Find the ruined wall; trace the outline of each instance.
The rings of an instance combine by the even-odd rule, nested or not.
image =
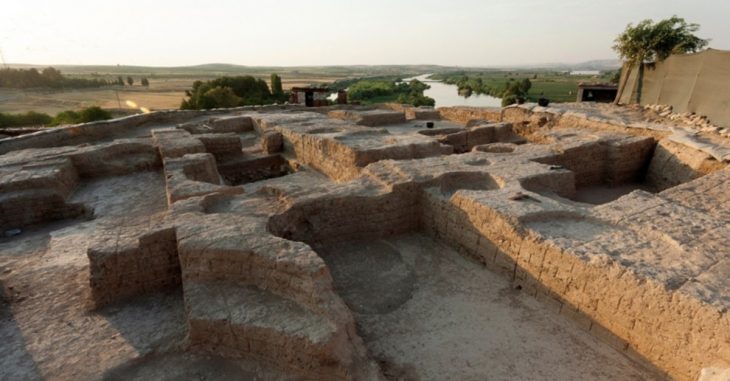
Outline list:
[[[442,119],[451,121],[462,124],[466,124],[472,120],[484,120],[494,122],[501,121],[501,108],[475,107],[439,107],[437,109]]]
[[[140,225],[130,227],[108,226],[100,227],[90,243],[87,253],[89,260],[90,282],[93,303],[96,308],[134,296],[180,286],[181,280],[176,237],[174,228],[167,228],[140,230]]]
[[[719,318],[715,309],[685,295],[671,292],[662,285],[640,276],[618,263],[606,258],[581,257],[571,249],[517,225],[486,206],[466,197],[458,197],[447,200],[433,193],[423,192],[421,218],[423,230],[449,243],[461,253],[482,263],[488,268],[504,275],[525,292],[541,300],[553,310],[577,322],[580,327],[590,332],[618,350],[623,352],[649,367],[654,364],[676,379],[693,380],[702,367],[711,365],[723,358],[730,359],[729,352],[708,356],[730,340],[730,320],[726,314]],[[541,216],[547,221],[575,220],[577,225],[611,229],[610,225],[562,212],[558,214]],[[690,332],[688,336],[677,332]]]
[[[401,111],[380,110],[376,109],[377,110],[354,111],[356,110],[339,110],[331,111],[327,114],[330,118],[344,120],[353,122],[358,125],[372,127],[396,124],[401,124],[406,122],[405,113]]]
[[[0,155],[13,151],[31,148],[56,147],[98,142],[102,140],[122,137],[137,128],[148,125],[157,124],[172,124],[187,121],[196,117],[211,116],[241,112],[284,110],[300,110],[302,107],[294,106],[266,105],[268,106],[248,106],[225,109],[201,110],[176,110],[156,111],[144,114],[138,114],[110,120],[53,128],[47,128],[38,132],[10,138],[0,139]]]
[[[552,155],[535,159],[541,163],[561,166],[575,172],[575,187],[604,184],[612,186],[639,181],[643,179],[652,156],[655,143],[653,139],[637,137],[611,141],[598,141],[565,148],[562,152]]]
[[[655,151],[648,168],[646,180],[659,191],[693,180],[716,170],[718,170],[725,166],[707,154],[697,150],[691,149],[685,146],[671,141],[667,139],[662,139],[657,145]]]
[[[283,214],[272,217],[268,227],[270,232],[286,239],[305,242],[313,245],[324,244],[331,241],[341,241],[389,236],[411,231],[419,226],[418,208],[419,202],[415,189],[406,187],[394,192],[376,196],[352,196],[313,202],[297,206]]]

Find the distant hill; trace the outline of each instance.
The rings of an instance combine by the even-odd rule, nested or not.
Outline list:
[[[622,67],[622,62],[617,59],[604,59],[602,60],[594,60],[577,63],[556,63],[536,64],[520,66],[521,69],[539,69],[562,70],[570,71],[577,70],[597,70],[599,71],[616,70]]]

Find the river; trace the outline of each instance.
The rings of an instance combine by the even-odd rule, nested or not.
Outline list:
[[[475,93],[468,97],[465,97],[459,94],[457,86],[430,79],[427,78],[432,74],[426,74],[415,77],[406,79],[403,81],[409,81],[412,79],[416,79],[429,85],[431,88],[424,91],[424,95],[434,99],[437,107],[462,106],[487,107],[501,107],[501,99],[484,94],[480,95]]]

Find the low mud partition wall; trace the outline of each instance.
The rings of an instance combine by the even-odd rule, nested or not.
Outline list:
[[[145,233],[128,228],[115,227],[107,222],[107,226],[102,226],[89,245],[88,253],[93,307],[99,308],[134,296],[181,286],[181,271],[178,256],[175,228],[163,228],[159,230]]]
[[[728,164],[718,161],[706,153],[672,141],[668,139],[661,139],[657,145],[647,170],[646,178],[646,182],[652,185],[656,191],[661,191],[687,182],[724,168]]]
[[[567,148],[558,154],[536,159],[539,163],[561,166],[574,172],[577,188],[604,184],[610,186],[615,186],[626,183],[641,181],[645,176],[646,170],[651,160],[656,142],[651,138],[628,138],[609,141],[600,140],[590,143],[586,143]]]
[[[372,238],[393,235],[411,231],[417,228],[419,223],[417,210],[419,204],[416,187],[405,187],[397,191],[375,196],[354,196],[315,201],[295,207],[282,214],[272,217],[268,224],[268,230],[275,235],[288,240],[300,241],[315,246],[337,241]]]
[[[229,185],[239,185],[287,175],[294,172],[288,161],[280,155],[275,154],[258,158],[237,160],[235,161],[225,162],[218,165],[218,171],[225,182]]]

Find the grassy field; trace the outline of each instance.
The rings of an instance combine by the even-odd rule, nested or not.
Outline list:
[[[470,79],[480,78],[484,86],[497,91],[489,95],[498,96],[498,90],[503,88],[508,81],[513,80],[520,81],[527,77],[531,82],[532,86],[529,92],[529,98],[534,101],[542,95],[554,102],[574,102],[576,99],[578,84],[582,82],[607,82],[611,80],[612,74],[594,75],[571,75],[564,72],[528,70],[524,71],[467,71],[436,74],[431,78],[447,81],[457,81],[465,75]]]

